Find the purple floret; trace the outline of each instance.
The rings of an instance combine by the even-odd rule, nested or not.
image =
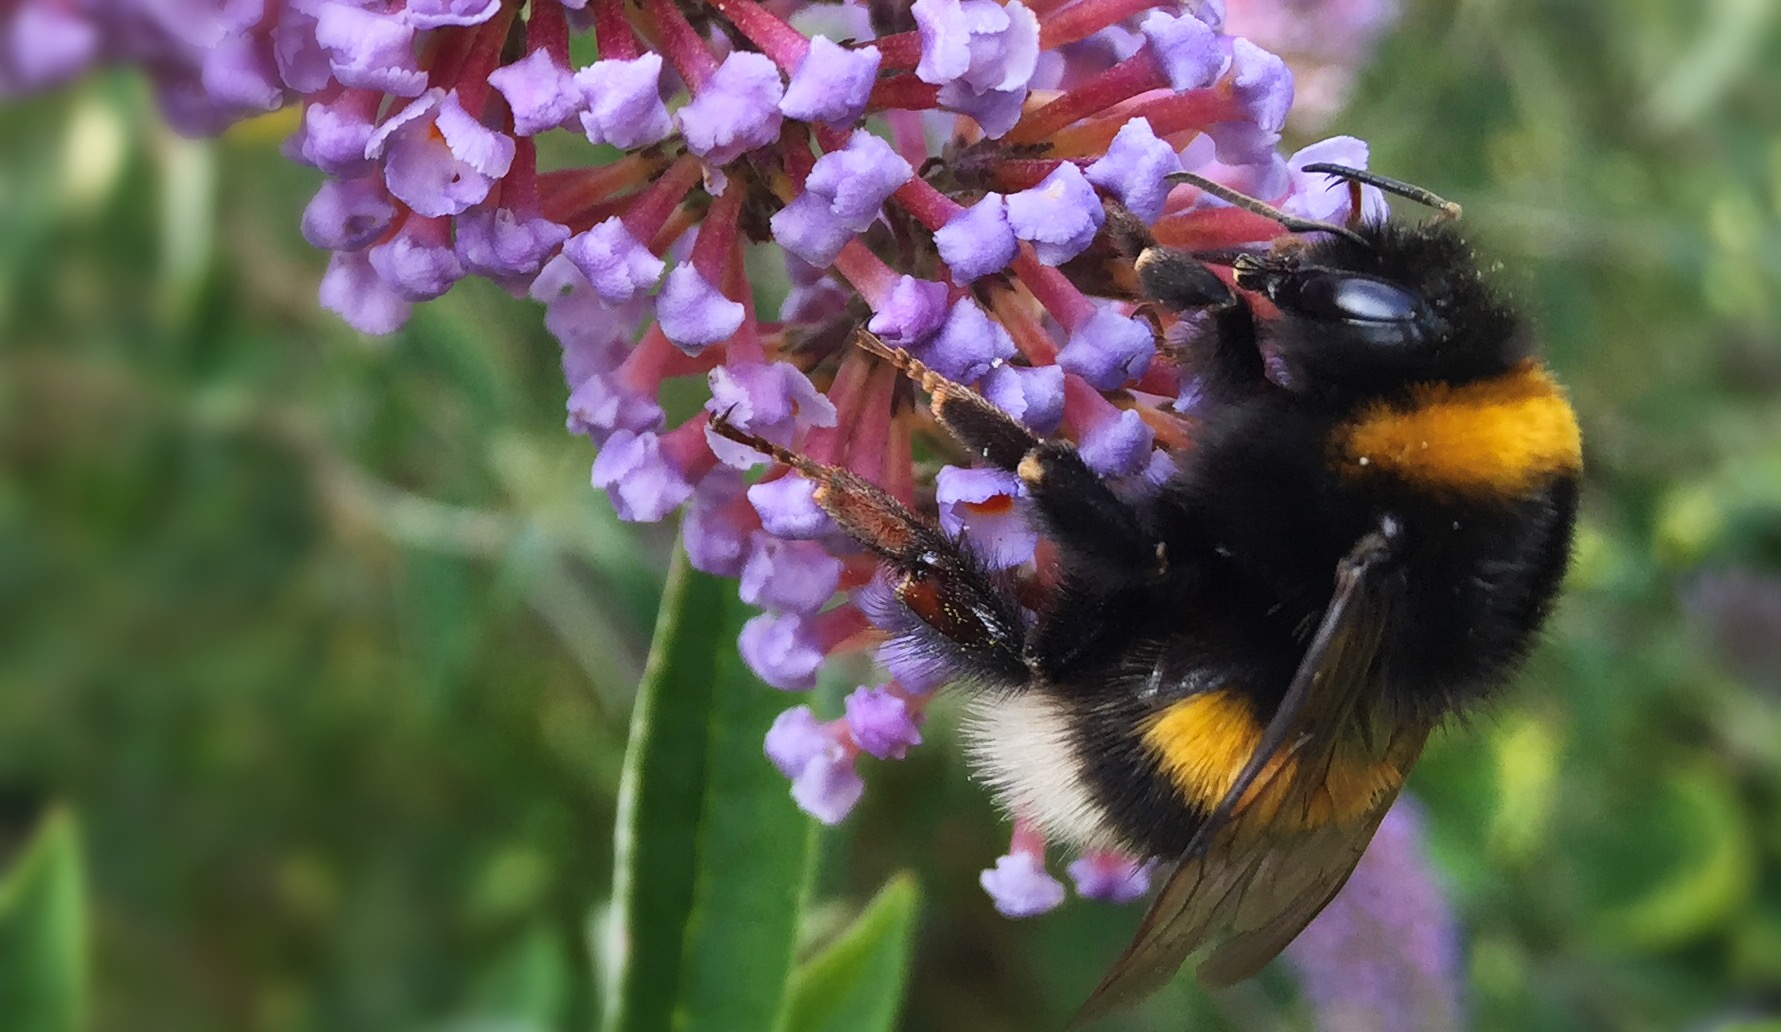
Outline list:
[[[373,178],[347,180],[326,180],[303,212],[301,227],[304,238],[314,247],[329,250],[358,250],[377,240],[388,229],[396,214],[396,208],[384,193],[381,182]]]
[[[380,13],[345,2],[322,2],[316,9],[316,39],[327,52],[332,75],[344,86],[362,88],[399,97],[417,97],[427,89],[426,73],[416,66],[413,51],[414,28],[398,13]]]
[[[462,109],[455,92],[430,90],[378,127],[366,144],[365,157],[384,160],[385,180],[392,194],[421,215],[432,217],[458,214],[484,199],[494,181],[507,173],[514,156],[513,139],[486,128]]]
[[[385,283],[373,267],[365,250],[333,253],[320,284],[319,299],[322,306],[340,315],[346,323],[364,334],[391,334],[403,325],[411,310],[411,304]]]
[[[752,540],[750,552],[740,576],[739,595],[749,605],[772,610],[811,613],[817,611],[832,598],[839,584],[843,565],[818,545],[808,541],[785,541],[765,533],[757,533]]]
[[[817,268],[832,263],[846,242],[875,222],[885,199],[914,175],[911,167],[882,140],[861,130],[850,137],[845,147],[819,157],[806,180],[804,192],[771,218],[770,225],[775,237],[786,249]]]
[[[1027,367],[1004,364],[992,369],[984,379],[981,388],[986,397],[1000,408],[1038,433],[1049,434],[1055,429],[1062,417],[1064,405],[1064,371],[1057,365]]]
[[[1058,356],[1058,365],[1067,372],[1075,373],[1099,390],[1114,390],[1142,376],[1155,354],[1155,333],[1146,321],[1121,315],[1109,308],[1101,308],[1076,328]]]
[[[976,203],[957,213],[933,235],[941,257],[951,270],[953,282],[962,286],[1006,267],[1017,254],[1018,241],[1008,221],[1006,200],[1000,193],[988,193]]]
[[[423,219],[411,218],[392,237],[368,250],[369,258],[381,279],[406,300],[415,302],[428,300],[443,295],[464,275],[464,269],[442,227]]]
[[[1040,261],[1048,265],[1060,265],[1079,254],[1092,243],[1105,217],[1100,198],[1081,170],[1074,163],[1064,162],[1035,187],[1007,196],[1008,221],[1016,236],[1033,244]]]
[[[510,208],[491,206],[485,202],[460,215],[456,222],[455,247],[467,270],[505,282],[521,281],[536,275],[551,255],[570,236],[568,227],[539,216],[526,217]]]
[[[506,99],[514,117],[514,132],[520,136],[530,136],[562,125],[583,109],[586,101],[569,70],[561,66],[546,49],[538,49],[523,59],[498,69],[489,75],[489,81]]]
[[[582,233],[570,238],[562,251],[580,270],[607,304],[619,304],[647,294],[661,280],[666,264],[633,236],[620,217],[613,216]]]
[[[1154,433],[1137,412],[1129,409],[1118,411],[1098,420],[1082,432],[1079,449],[1084,461],[1104,476],[1123,476],[1141,472],[1147,467],[1154,441]]]
[[[592,484],[607,493],[619,518],[629,522],[656,522],[676,509],[692,495],[693,485],[661,448],[661,439],[653,432],[635,433],[621,429],[610,436],[596,455],[591,474]]]
[[[1065,887],[1045,870],[1041,858],[1025,851],[1018,851],[998,858],[994,867],[980,872],[980,885],[990,896],[998,912],[1009,918],[1025,918],[1045,913],[1062,903],[1065,897]]]
[[[939,330],[911,350],[927,365],[947,378],[964,383],[973,383],[999,364],[1015,356],[1016,348],[1009,333],[968,296],[954,302]]]
[[[745,662],[762,681],[775,688],[791,691],[804,691],[813,687],[825,654],[809,621],[798,613],[765,613],[748,620],[738,638],[739,650]]]
[[[1147,861],[1135,860],[1111,851],[1096,851],[1084,855],[1069,865],[1067,871],[1074,883],[1078,894],[1086,898],[1121,904],[1130,903],[1149,892],[1153,864]]]
[[[860,686],[848,695],[845,701],[846,722],[854,742],[864,751],[880,759],[902,759],[909,749],[921,745],[922,739],[905,699],[893,693],[885,686],[870,687]]]
[[[1155,10],[1145,17],[1140,27],[1156,59],[1163,69],[1172,89],[1181,92],[1202,88],[1213,84],[1230,65],[1232,59],[1223,40],[1211,25],[1189,13],[1178,16]]]
[[[792,796],[800,807],[825,824],[835,824],[845,817],[863,793],[863,784],[839,739],[837,725],[817,722],[807,706],[800,706],[783,712],[767,733],[763,749],[772,763],[792,781]]]
[[[973,553],[993,569],[1005,569],[1032,560],[1038,539],[1037,532],[1027,519],[1024,486],[1014,474],[997,469],[945,466],[936,475],[936,499],[941,529],[950,536],[963,539]]]
[[[585,109],[579,119],[589,142],[630,150],[658,142],[673,132],[672,121],[660,94],[660,80],[663,64],[661,55],[651,52],[632,59],[606,59],[597,61],[574,74],[574,82],[582,92]]]
[[[872,46],[853,48],[842,47],[825,36],[812,37],[810,47],[786,88],[778,108],[785,117],[808,121],[820,121],[838,128],[854,125],[864,112],[881,60],[880,50]]]
[[[500,9],[500,0],[406,0],[402,12],[403,19],[415,28],[426,29],[454,26],[478,25],[492,17]]]
[[[657,317],[662,330],[669,339],[689,353],[695,354],[705,347],[726,339],[740,327],[746,312],[743,305],[726,297],[705,279],[692,264],[681,264],[669,272],[657,301]]]
[[[904,275],[879,305],[867,325],[868,330],[895,346],[910,346],[937,330],[949,314],[947,299],[948,291],[945,284]]]
[[[833,529],[833,522],[814,501],[815,484],[801,476],[789,475],[753,485],[747,489],[747,497],[759,516],[763,529],[774,536],[795,540],[819,538]]]
[[[749,150],[767,145],[777,139],[782,119],[778,106],[783,94],[783,82],[776,66],[763,54],[740,50],[729,55],[677,117],[689,150],[715,165],[724,165]]]
[[[1161,214],[1171,186],[1164,177],[1181,169],[1180,157],[1172,146],[1156,137],[1147,119],[1134,118],[1125,123],[1110,144],[1104,156],[1089,166],[1084,174],[1090,183],[1113,194],[1131,213],[1145,223],[1154,222]]]

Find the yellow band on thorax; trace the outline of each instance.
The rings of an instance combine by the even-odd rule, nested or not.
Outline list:
[[[1165,708],[1144,727],[1143,738],[1162,770],[1190,805],[1206,813],[1212,812],[1229,792],[1259,744],[1264,730],[1251,715],[1249,704],[1233,691],[1215,691],[1192,695]],[[1403,773],[1389,761],[1366,754],[1358,745],[1354,748],[1338,748],[1320,785],[1308,788],[1300,800],[1301,806],[1282,810],[1298,777],[1297,761],[1278,753],[1270,760],[1243,801],[1243,821],[1289,830],[1357,820],[1401,784]]]
[[[1555,475],[1574,474],[1581,466],[1581,438],[1574,414],[1561,389],[1538,363],[1527,360],[1501,376],[1460,386],[1430,384],[1413,387],[1407,407],[1378,403],[1363,410],[1357,418],[1337,431],[1332,443],[1338,473],[1351,480],[1388,475],[1428,489],[1464,495],[1523,496]]]

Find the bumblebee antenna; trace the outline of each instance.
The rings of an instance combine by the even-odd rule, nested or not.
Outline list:
[[[1242,209],[1274,221],[1292,233],[1325,232],[1338,235],[1363,246],[1371,246],[1365,238],[1348,228],[1330,223],[1293,216],[1257,198],[1244,194],[1189,171],[1168,174],[1164,179],[1171,183],[1186,183]]]
[[[1383,191],[1408,199],[1436,210],[1438,219],[1442,221],[1458,220],[1463,210],[1458,203],[1449,201],[1426,189],[1365,170],[1329,163],[1314,163],[1304,166],[1301,171],[1309,173],[1321,173],[1350,181],[1373,186]]]

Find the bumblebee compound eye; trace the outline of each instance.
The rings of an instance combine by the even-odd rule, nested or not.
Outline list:
[[[1375,277],[1316,272],[1297,280],[1284,283],[1275,300],[1304,314],[1318,318],[1364,323],[1408,323],[1416,320],[1423,314],[1425,306],[1421,297],[1412,291]]]

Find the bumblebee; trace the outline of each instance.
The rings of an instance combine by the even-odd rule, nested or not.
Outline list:
[[[1057,561],[1036,601],[876,486],[848,471],[817,464],[717,421],[717,430],[790,464],[817,483],[816,502],[883,563],[895,596],[896,641],[974,689],[967,742],[974,770],[1008,811],[1038,824],[1050,838],[1089,847],[1113,847],[1174,862],[1173,872],[1080,1017],[1089,1018],[1159,987],[1200,947],[1216,942],[1197,974],[1214,988],[1249,978],[1288,944],[1343,886],[1436,725],[1473,707],[1508,679],[1535,639],[1568,564],[1580,470],[1580,432],[1562,390],[1538,360],[1525,321],[1486,280],[1454,221],[1458,208],[1425,191],[1359,170],[1320,165],[1311,169],[1434,204],[1439,214],[1417,224],[1390,218],[1341,226],[1297,219],[1186,173],[1182,179],[1278,220],[1288,232],[1265,251],[1197,255],[1144,242],[1142,229],[1110,220],[1140,294],[1166,309],[1200,313],[1182,363],[1199,381],[1195,438],[1160,491],[1139,500],[1123,497],[1091,470],[1068,440],[1040,439],[975,393],[868,337],[863,342],[920,384],[937,422],[981,461],[1020,477]]]

